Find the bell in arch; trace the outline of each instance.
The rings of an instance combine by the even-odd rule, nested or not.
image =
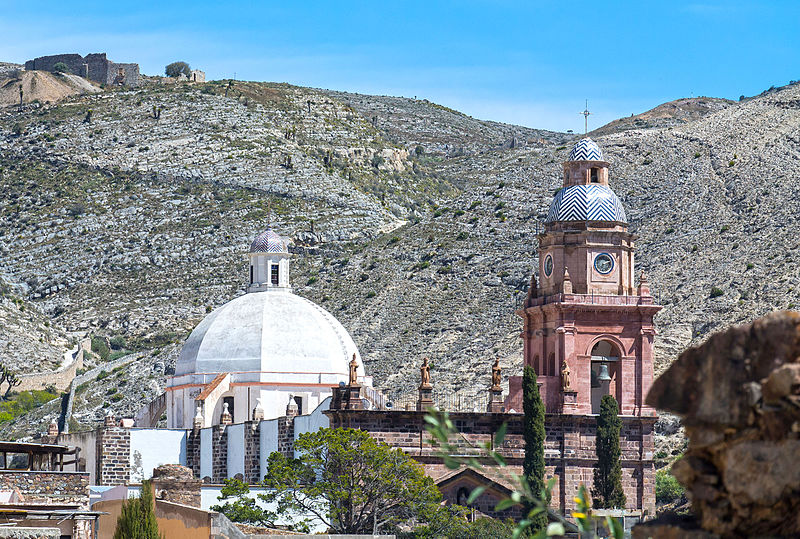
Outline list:
[[[606,363],[602,363],[598,374],[597,379],[600,382],[611,382],[611,377],[609,373],[608,366]]]

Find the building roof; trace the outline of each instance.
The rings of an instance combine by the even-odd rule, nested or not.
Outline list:
[[[282,237],[271,228],[268,229],[255,238],[251,244],[250,253],[288,253],[288,240]]]
[[[355,353],[358,366],[358,376],[364,376],[364,369],[357,347],[349,334],[334,316],[318,305],[285,289],[275,289],[260,293],[242,295],[213,311],[194,329],[182,348],[176,367],[176,374],[253,372],[272,373],[279,379],[281,374],[348,374],[350,361]]]
[[[603,156],[602,151],[598,145],[590,138],[587,137],[580,140],[572,149],[569,155],[569,161],[603,161]]]
[[[552,202],[547,216],[545,220],[546,223],[561,221],[605,221],[627,223],[627,218],[623,206],[614,192],[607,186],[592,184],[566,186],[559,190]]]

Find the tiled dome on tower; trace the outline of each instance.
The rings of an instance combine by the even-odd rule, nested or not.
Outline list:
[[[288,241],[275,232],[272,228],[268,228],[268,229],[255,238],[251,244],[250,251],[252,253],[288,253]]]
[[[560,221],[605,221],[627,223],[627,218],[623,207],[616,195],[609,187],[598,185],[577,185],[562,188],[556,195],[551,205],[545,223]]]
[[[569,161],[603,161],[603,156],[602,151],[596,143],[592,139],[587,137],[582,139],[574,146],[569,155]]]
[[[550,223],[569,221],[601,221],[627,223],[627,218],[622,204],[608,184],[608,163],[603,160],[602,152],[598,145],[588,137],[579,141],[570,152],[568,160],[564,164],[564,186],[558,191],[551,204],[545,222]]]

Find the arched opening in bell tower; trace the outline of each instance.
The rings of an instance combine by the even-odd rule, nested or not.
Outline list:
[[[617,391],[612,391],[612,385],[618,381],[618,366],[621,355],[616,345],[608,340],[600,340],[592,347],[590,372],[591,378],[591,406],[593,414],[598,414],[600,411],[601,400],[604,395],[611,394],[616,396]]]
[[[590,170],[590,182],[593,183],[599,183],[599,169],[596,167],[592,167]]]

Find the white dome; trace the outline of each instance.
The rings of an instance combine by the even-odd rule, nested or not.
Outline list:
[[[349,363],[355,353],[358,364],[358,376],[364,376],[364,369],[357,347],[344,327],[327,311],[314,303],[287,290],[276,289],[264,292],[245,294],[227,303],[210,313],[192,332],[182,348],[176,367],[176,376],[199,373],[221,373],[250,372],[300,374],[338,374],[348,377]]]

